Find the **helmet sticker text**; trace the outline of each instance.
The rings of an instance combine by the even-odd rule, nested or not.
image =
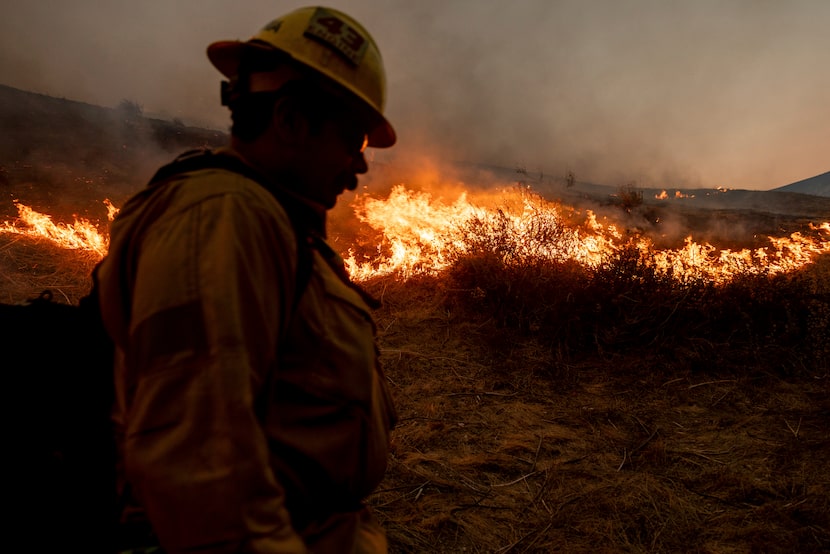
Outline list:
[[[264,27],[263,30],[272,32],[276,33],[280,28],[282,24],[282,19],[276,19],[278,20],[274,20]]]
[[[319,7],[312,17],[304,34],[309,37],[317,40],[332,48],[355,66],[359,65],[369,44],[369,42],[360,31],[327,10]]]

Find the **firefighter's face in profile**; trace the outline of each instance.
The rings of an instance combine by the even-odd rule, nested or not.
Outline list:
[[[315,130],[307,129],[299,139],[294,173],[302,187],[301,193],[327,209],[334,207],[338,197],[346,190],[354,190],[358,183],[358,175],[367,173],[368,169],[364,154],[368,142],[365,127],[355,118],[347,112],[336,112],[334,116],[326,119]]]

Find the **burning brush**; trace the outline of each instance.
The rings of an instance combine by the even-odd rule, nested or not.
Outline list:
[[[769,245],[760,248],[735,250],[719,249],[707,243],[701,244],[688,237],[683,248],[658,249],[648,237],[622,234],[612,223],[600,223],[592,212],[587,211],[581,222],[574,223],[574,212],[561,204],[547,201],[523,189],[509,189],[485,196],[473,203],[464,192],[453,203],[445,203],[424,192],[415,192],[400,185],[394,188],[386,199],[357,196],[352,207],[364,227],[360,232],[372,235],[355,247],[357,237],[344,237],[351,246],[345,260],[353,280],[364,281],[378,277],[391,276],[404,280],[417,275],[437,275],[463,256],[483,249],[497,254],[508,264],[541,259],[574,262],[589,267],[596,267],[624,251],[637,250],[643,264],[682,282],[701,280],[720,284],[728,282],[738,275],[773,275],[795,271],[813,262],[816,256],[830,253],[830,221],[811,226],[811,237],[797,232],[787,237],[768,237]],[[51,217],[16,201],[19,217],[17,222],[0,225],[0,233],[11,233],[48,240],[63,248],[85,251],[101,259],[107,252],[108,236],[87,220],[77,218],[70,224],[53,222]],[[119,210],[105,200],[110,221]]]

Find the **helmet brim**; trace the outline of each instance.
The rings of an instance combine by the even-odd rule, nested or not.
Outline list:
[[[397,138],[394,130],[390,123],[379,113],[372,111],[370,115],[370,119],[376,119],[370,126],[370,131],[368,134],[368,146],[375,148],[385,148],[393,146],[396,142]]]
[[[265,52],[276,50],[272,46],[252,41],[226,40],[214,42],[207,47],[207,55],[212,64],[228,79],[238,76],[241,60],[253,51]],[[393,146],[396,142],[397,136],[392,126],[384,116],[367,103],[365,112],[370,131],[368,135],[368,146],[376,148],[385,148]],[[323,73],[314,71],[341,89],[348,92],[344,87]],[[305,63],[286,53],[291,59],[306,67],[310,67]],[[367,102],[361,99],[362,104]]]
[[[207,49],[207,55],[212,64],[226,77],[232,78],[238,75],[240,63],[246,52],[256,48],[266,51],[269,48],[254,43],[235,40],[230,40],[226,41],[218,41],[209,45]]]

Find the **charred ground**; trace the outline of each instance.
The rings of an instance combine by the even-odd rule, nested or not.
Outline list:
[[[392,553],[469,552],[830,552],[830,259],[826,256],[801,273],[772,278],[747,276],[724,288],[698,283],[680,287],[651,273],[623,253],[595,271],[569,264],[521,260],[506,264],[484,250],[461,260],[441,278],[421,278],[402,283],[386,278],[366,284],[385,304],[377,314],[383,360],[400,412],[387,477],[370,501],[388,529]],[[104,197],[119,202],[146,182],[158,163],[189,147],[223,142],[222,133],[144,118],[132,103],[109,109],[0,88],[0,184],[2,220],[15,218],[14,198],[61,218],[75,213],[102,220],[96,211]],[[93,259],[18,237],[0,234],[0,301],[21,301],[49,287],[71,303],[86,291]],[[781,212],[733,205],[663,213],[661,221],[674,216],[679,234],[710,232],[715,240],[752,243],[756,234],[802,231],[824,213]],[[652,225],[647,201],[626,212],[607,195],[592,196],[582,191],[573,203],[619,215],[633,227]],[[715,233],[710,223],[727,219],[726,229],[746,229],[741,241],[732,233]],[[337,244],[348,243],[351,226],[340,220],[334,228]]]

